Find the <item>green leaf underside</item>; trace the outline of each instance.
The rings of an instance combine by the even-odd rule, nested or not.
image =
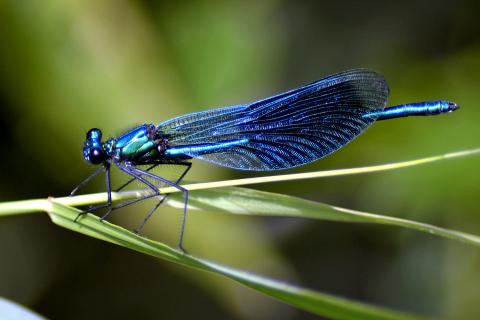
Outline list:
[[[357,302],[288,284],[283,282],[256,275],[185,254],[166,245],[137,235],[121,227],[105,222],[101,223],[96,216],[88,214],[80,218],[77,222],[73,221],[80,211],[74,208],[60,204],[51,199],[49,203],[48,213],[53,222],[58,225],[74,231],[156,257],[190,267],[223,275],[269,296],[294,306],[319,315],[340,319],[419,319],[419,317]]]

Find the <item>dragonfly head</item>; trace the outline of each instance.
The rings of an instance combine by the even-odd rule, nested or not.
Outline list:
[[[86,135],[86,139],[84,143],[83,152],[83,156],[85,160],[93,164],[100,164],[104,162],[108,157],[105,152],[103,148],[101,140],[102,136],[101,129],[93,128],[88,131]]]

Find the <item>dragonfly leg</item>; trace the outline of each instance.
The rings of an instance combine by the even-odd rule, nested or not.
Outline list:
[[[160,192],[158,188],[140,175],[136,174],[137,173],[132,172],[132,167],[119,164],[116,165],[123,171],[129,175],[133,177],[133,180],[138,180],[149,187],[154,193],[155,194],[148,195],[143,197],[139,199],[136,199],[120,205],[114,208],[115,209],[116,209],[127,206],[127,205],[150,198],[160,195]],[[111,213],[112,209],[109,209],[100,219],[100,221],[104,221],[110,213]]]
[[[150,194],[143,196],[140,198],[128,201],[125,202],[112,207],[101,217],[101,220],[105,220],[110,213],[115,210],[131,205],[135,203],[155,197],[159,196],[159,194],[153,193],[154,194]],[[134,179],[137,180],[137,178]],[[141,181],[142,183],[144,182],[142,181]]]
[[[71,191],[70,196],[71,196],[75,195],[78,191],[80,189],[84,186],[94,177],[99,174],[103,168],[105,167],[101,166],[98,168],[86,178],[76,187]]]
[[[110,214],[113,211],[117,209],[122,208],[131,204],[157,196],[158,195],[154,194],[152,195],[148,195],[139,199],[136,199],[132,201],[128,201],[119,205],[115,206],[110,206],[106,211],[100,218],[100,221],[104,221]],[[136,180],[138,179],[136,178],[132,178],[115,190],[115,192],[119,192],[131,183]],[[146,171],[150,171],[160,164],[155,164],[146,169]]]
[[[119,192],[120,191],[126,187],[131,183],[136,180],[136,178],[132,178],[126,182],[115,190],[115,192]],[[154,164],[145,170],[147,171],[147,172],[153,169],[159,165],[160,164]]]
[[[92,212],[103,208],[110,207],[112,204],[112,197],[111,193],[112,193],[111,187],[110,168],[110,164],[109,162],[105,162],[104,166],[105,172],[105,180],[107,191],[107,202],[108,203],[95,206],[93,206],[84,211],[80,212],[74,220],[75,222],[82,216],[90,212]]]
[[[167,196],[166,195],[152,208],[144,219],[142,223],[136,228],[134,230],[135,233],[139,234],[140,232],[143,228],[146,223],[162,203],[166,200]]]
[[[100,218],[101,221],[103,221],[115,210],[131,205],[135,203],[155,197],[159,196],[159,194],[155,193],[151,194],[150,194],[143,196],[140,198],[124,202],[115,206],[110,207]],[[135,176],[135,180],[140,180],[143,184],[144,182],[136,177]]]
[[[144,219],[140,226],[138,227],[134,230],[136,233],[140,233],[146,223],[161,204],[165,201],[168,196],[168,194],[166,194],[155,206],[147,215]],[[191,168],[191,163],[187,162],[182,162],[184,163],[178,163],[178,165],[182,165],[186,166],[186,168],[182,174],[180,176],[175,182],[177,185],[182,180]],[[182,222],[182,226],[185,223],[183,222]],[[184,221],[185,219],[185,215],[183,219]]]
[[[105,220],[112,211],[131,205],[138,202],[159,196],[155,193],[153,194],[147,195],[143,197],[122,203],[115,206],[110,207],[100,219]],[[168,195],[164,195],[160,200],[148,214],[140,226],[133,230],[135,233],[139,233],[142,229],[146,223],[156,210],[166,199]],[[177,185],[181,181],[191,168],[191,163],[187,162],[181,162],[174,165],[179,165],[186,166],[186,169],[184,171],[176,181]],[[117,191],[125,187],[130,183],[138,178],[134,177],[121,187]],[[156,164],[144,170],[147,172],[161,164]]]
[[[177,189],[183,193],[184,199],[184,207],[180,233],[178,244],[178,248],[183,252],[187,252],[186,251],[183,246],[183,241],[186,222],[187,207],[188,201],[188,190],[178,184],[174,182],[153,174],[139,169],[134,167],[128,169],[137,176],[140,175],[145,176],[166,184]]]

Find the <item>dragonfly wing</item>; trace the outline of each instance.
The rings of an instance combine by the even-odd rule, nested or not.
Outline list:
[[[228,107],[190,114],[178,117],[159,124],[158,131],[169,137],[169,146],[191,146],[206,144],[228,145],[228,148],[210,148],[210,153],[200,148],[186,149],[186,155],[220,165],[243,170],[275,170],[293,167],[317,160],[337,150],[352,140],[376,120],[376,113],[383,110],[386,104],[389,91],[387,83],[381,75],[369,70],[359,69],[339,73],[307,85],[251,104]]]

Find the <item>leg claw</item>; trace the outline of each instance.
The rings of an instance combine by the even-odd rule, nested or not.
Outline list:
[[[182,252],[184,254],[188,254],[188,253],[184,247],[182,246],[184,245],[179,244],[178,246],[178,250]]]
[[[74,222],[77,222],[81,216],[85,215],[89,212],[87,211],[83,211],[79,213],[78,213],[75,219],[74,218]]]

